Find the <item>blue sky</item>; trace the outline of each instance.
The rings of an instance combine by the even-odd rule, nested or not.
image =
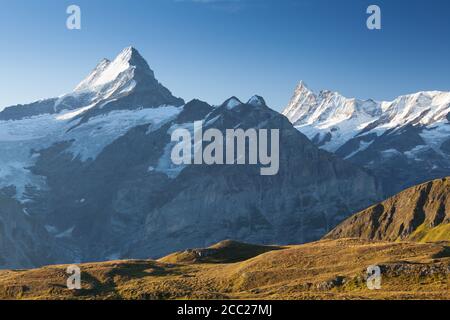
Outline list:
[[[24,103],[68,92],[89,73],[102,57],[112,58],[125,47],[131,45],[137,48],[147,60],[161,82],[175,94],[187,100],[199,98],[216,105],[234,94],[244,100],[255,94],[261,94],[274,109],[280,110],[287,104],[297,83],[302,79],[314,90],[328,89],[338,91],[347,96],[363,98],[390,99],[398,95],[423,90],[450,90],[450,0],[369,0],[147,0],[32,0],[0,0],[1,7],[0,14],[0,108],[17,103]],[[66,30],[66,7],[71,4],[80,5],[82,12],[82,31]],[[382,12],[382,30],[372,32],[366,28],[366,8],[371,4],[380,5]]]

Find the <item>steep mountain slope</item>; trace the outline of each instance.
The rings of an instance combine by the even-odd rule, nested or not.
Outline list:
[[[378,102],[371,100],[348,99],[335,92],[323,91],[316,95],[302,81],[295,91],[293,98],[283,113],[294,125],[299,130],[310,138],[316,145],[337,155],[369,169],[384,182],[384,188],[388,195],[393,195],[408,187],[433,179],[450,175],[450,92],[431,91],[402,96],[390,102]]]
[[[450,177],[426,183],[409,189],[385,201],[349,218],[337,227],[324,238],[330,239],[345,238],[359,238],[373,240],[395,241],[400,240],[427,241],[450,241]]]
[[[185,104],[160,85],[145,61],[134,48],[126,48],[113,62],[104,60],[72,93],[61,98],[48,110],[39,104],[7,108],[0,116],[0,190],[9,187],[11,196],[18,204],[18,211],[26,211],[32,219],[32,226],[44,230],[46,240],[35,239],[34,245],[47,244],[41,248],[29,247],[29,254],[52,255],[44,263],[66,263],[124,258],[160,257],[172,251],[205,246],[228,238],[257,243],[292,243],[318,239],[350,214],[382,199],[380,186],[372,176],[358,167],[317,148],[284,117],[267,107],[263,98],[254,96],[246,104],[233,97],[220,106],[211,106],[197,99]],[[203,121],[204,129],[215,128],[224,134],[227,129],[263,128],[280,130],[280,169],[276,176],[260,176],[260,165],[175,165],[171,160],[171,151],[176,142],[171,142],[171,133],[178,128],[184,128],[193,133],[195,120]],[[14,256],[12,245],[3,254],[5,261]],[[0,216],[7,217],[11,225],[16,223],[14,216],[7,216],[0,206]],[[15,267],[37,266],[30,260]]]
[[[119,261],[83,264],[79,266],[81,270],[81,290],[67,290],[66,283],[68,276],[64,265],[50,266],[39,269],[18,271],[0,271],[0,299],[252,299],[435,299],[450,299],[449,283],[450,263],[448,247],[438,244],[398,243],[374,242],[352,239],[323,241],[303,245],[291,246],[274,250],[266,248],[267,252],[236,263],[178,263],[147,260]],[[378,265],[382,271],[381,290],[368,290],[366,282],[367,268],[372,265]],[[248,245],[236,245],[233,254],[241,257],[240,248],[247,250]]]

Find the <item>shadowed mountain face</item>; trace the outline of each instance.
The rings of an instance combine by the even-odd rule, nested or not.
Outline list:
[[[54,261],[55,256],[53,256],[51,248],[51,239],[43,227],[37,223],[18,202],[11,198],[9,191],[7,188],[0,191],[0,266],[31,266],[42,265],[50,261]]]
[[[28,239],[19,242],[25,259],[15,259],[15,246],[9,246],[5,234],[0,234],[1,267],[26,267],[44,264],[114,259],[159,257],[173,251],[206,246],[228,238],[255,243],[299,243],[318,239],[350,214],[380,200],[382,193],[378,184],[372,176],[358,167],[316,147],[283,116],[267,107],[263,98],[256,96],[244,104],[235,98],[228,99],[223,105],[214,107],[197,100],[185,104],[158,83],[144,59],[133,48],[126,48],[114,61],[103,60],[91,74],[71,94],[61,97],[48,110],[49,100],[43,107],[39,104],[9,108],[0,114],[0,190],[9,189],[9,199],[27,222],[18,224],[19,217],[5,213],[4,207],[0,206],[0,220],[5,225],[17,225],[16,239]],[[175,129],[184,128],[193,133],[193,123],[198,120],[203,121],[204,129],[215,128],[224,134],[226,129],[280,129],[280,169],[276,176],[261,176],[259,165],[208,165],[175,166],[170,159],[172,147],[171,134]],[[44,257],[40,260],[31,259],[32,254]]]
[[[429,91],[403,96],[389,102],[380,102],[369,100],[349,99],[335,92],[322,91],[318,94],[313,92],[302,82],[297,88],[289,105],[283,112],[300,132],[305,134],[318,146],[356,164],[366,168],[382,181],[386,195],[391,196],[409,187],[434,179],[450,175],[450,92]]]
[[[409,189],[385,201],[349,218],[337,227],[324,238],[330,239],[345,238],[359,238],[373,240],[382,240],[393,241],[402,240],[425,241],[450,241],[450,177],[426,183]]]

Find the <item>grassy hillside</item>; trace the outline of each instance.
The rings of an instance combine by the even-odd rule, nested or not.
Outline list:
[[[160,262],[171,263],[185,263],[189,264],[196,263],[230,263],[243,261],[267,252],[280,249],[283,247],[257,245],[242,243],[230,240],[225,240],[214,245],[208,248],[195,249],[191,249],[169,255],[159,260]]]
[[[354,238],[360,238],[370,240],[397,241],[412,241],[427,242],[446,241],[450,242],[450,178],[444,178],[419,185],[406,190],[391,198],[381,203],[371,207],[351,217],[346,220],[327,235],[325,239]]]
[[[449,281],[450,257],[450,249],[442,244],[400,243],[374,242],[352,239],[328,240],[302,245],[274,249],[269,247],[266,252],[238,262],[228,261],[248,254],[248,248],[261,248],[237,243],[222,243],[212,248],[228,248],[225,260],[217,263],[192,261],[179,254],[169,256],[158,261],[134,260],[84,264],[80,265],[82,272],[82,290],[72,292],[66,288],[66,266],[51,266],[33,270],[0,271],[0,298],[5,299],[450,299]],[[382,289],[372,291],[367,289],[365,280],[367,267],[371,265],[379,265],[382,271]],[[239,253],[241,248],[246,254]]]
[[[420,242],[436,242],[443,241],[450,242],[450,223],[446,223],[448,224],[443,224],[435,227],[431,227],[427,224],[423,224],[416,229],[408,238],[408,240]]]

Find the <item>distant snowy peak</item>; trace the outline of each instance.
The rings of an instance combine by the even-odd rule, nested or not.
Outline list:
[[[383,112],[389,120],[393,126],[397,125],[416,124],[429,125],[445,119],[450,110],[450,92],[432,91],[424,91],[413,94],[401,96],[391,102],[383,102]]]
[[[308,115],[312,113],[313,107],[317,105],[317,97],[307,86],[302,80],[296,88],[293,96],[287,107],[283,112],[284,115],[289,118],[292,123],[295,123],[299,121],[303,121]]]
[[[232,97],[226,100],[221,106],[225,106],[228,110],[232,110],[236,108],[237,107],[246,105],[249,106],[258,107],[262,107],[266,106],[266,103],[263,97],[257,95],[253,95],[247,102],[248,103],[244,103],[236,97]]]
[[[255,96],[251,97],[247,103],[248,105],[257,106],[266,106],[266,103],[263,97],[257,95],[253,95]]]
[[[351,119],[357,117],[375,117],[381,115],[381,105],[373,100],[366,100],[350,99],[343,96],[336,92],[324,90],[317,94],[310,90],[302,80],[295,90],[294,94],[288,106],[282,113],[288,117],[290,121],[296,125],[310,124],[320,122],[320,123],[341,121]]]
[[[243,104],[239,99],[233,96],[224,102],[223,105],[224,106],[228,109],[230,110],[235,108]]]
[[[361,100],[353,98],[347,98],[338,93],[329,91],[321,91],[318,95],[309,89],[302,81],[297,87],[291,100],[283,113],[297,128],[317,144],[327,150],[334,152],[350,139],[358,135],[373,132],[380,136],[387,130],[410,125],[420,125],[427,126],[445,119],[450,112],[450,92],[430,91],[401,96],[390,102],[379,102],[372,100]]]

